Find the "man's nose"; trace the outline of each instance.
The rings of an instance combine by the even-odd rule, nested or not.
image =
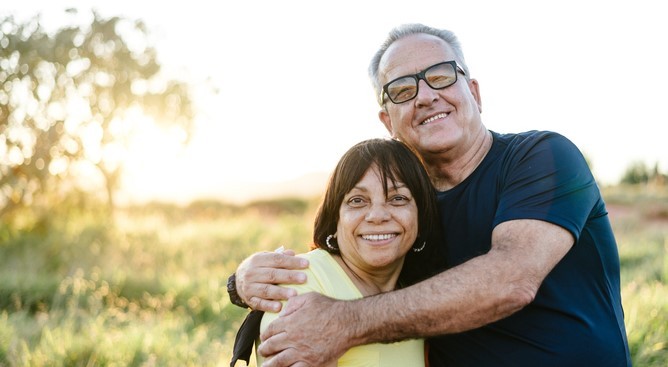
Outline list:
[[[438,97],[438,91],[430,87],[424,80],[420,79],[418,82],[418,91],[416,97],[415,96],[417,106],[429,105],[435,101]]]

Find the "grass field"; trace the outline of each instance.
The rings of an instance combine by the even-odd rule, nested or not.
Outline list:
[[[317,200],[283,199],[238,206],[215,202],[198,202],[185,207],[158,204],[119,210],[112,224],[97,208],[78,201],[46,213],[36,220],[30,217],[18,218],[9,225],[0,223],[0,366],[228,366],[234,334],[246,311],[229,304],[225,290],[225,280],[243,258],[254,251],[271,250],[281,245],[304,250],[311,237],[311,224]],[[668,193],[646,188],[610,188],[604,192],[618,240],[622,267],[623,294],[627,328],[634,366],[667,366],[668,359]]]

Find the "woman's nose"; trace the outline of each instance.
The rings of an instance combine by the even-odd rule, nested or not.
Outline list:
[[[388,220],[391,216],[385,202],[381,204],[372,204],[367,214],[365,219],[370,222],[380,222]]]

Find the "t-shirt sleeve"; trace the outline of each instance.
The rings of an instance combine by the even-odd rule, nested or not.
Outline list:
[[[501,190],[498,209],[495,218],[495,226],[505,221],[520,219],[532,219],[543,220],[560,226],[572,233],[576,240],[600,197],[597,185],[584,157],[577,147],[569,140],[557,133],[545,132],[535,132],[514,143],[504,163],[500,180]]]
[[[287,288],[292,288],[296,290],[298,294],[302,294],[312,292],[324,293],[320,282],[316,281],[317,277],[316,276],[311,269],[307,269],[303,270],[307,277],[307,282],[303,284],[294,284],[282,285]],[[277,313],[269,312],[265,312],[262,319],[260,329],[261,332],[264,332],[269,324],[280,315]],[[288,301],[283,301],[283,308],[287,302]]]

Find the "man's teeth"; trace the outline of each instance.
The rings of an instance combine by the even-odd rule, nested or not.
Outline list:
[[[375,235],[363,235],[362,238],[366,240],[374,241],[378,241],[385,240],[392,238],[396,236],[396,234],[379,234]]]
[[[440,113],[422,122],[422,125],[427,124],[431,122],[441,118],[444,118],[448,115],[445,113]]]

